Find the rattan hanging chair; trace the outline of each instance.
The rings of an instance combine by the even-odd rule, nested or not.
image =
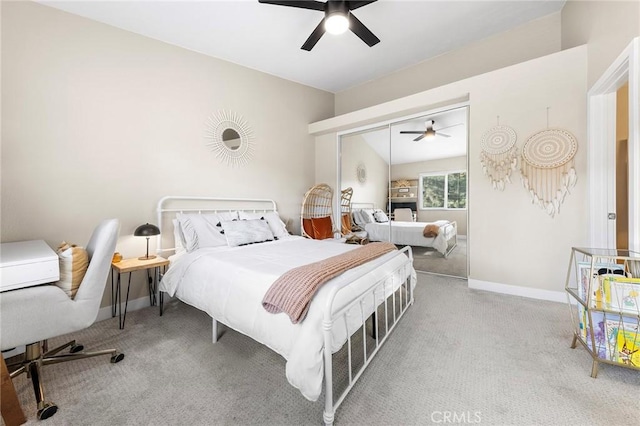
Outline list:
[[[333,200],[333,189],[328,185],[323,183],[315,185],[306,192],[302,202],[301,219],[301,232],[304,237],[315,239],[322,239],[333,238],[334,234],[337,232],[334,225],[332,204]]]
[[[351,199],[353,195],[353,189],[350,187],[342,190],[341,195],[341,233],[343,236],[350,235],[352,232],[351,216],[352,212],[351,203]]]

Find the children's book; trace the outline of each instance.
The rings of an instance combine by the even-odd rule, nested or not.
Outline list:
[[[615,361],[616,361],[622,364],[638,367],[640,367],[640,334],[637,330],[635,331],[619,330],[617,336],[617,342],[616,349],[617,351]]]
[[[589,327],[589,313],[585,317],[585,326],[586,332],[585,341],[588,347],[592,349],[595,354],[600,358],[607,359],[607,338],[605,328],[605,316],[603,312],[591,311],[591,318],[593,321],[593,326]],[[592,347],[591,330],[594,332],[595,348]]]
[[[608,309],[630,314],[640,315],[640,278],[629,278],[619,275],[603,275],[602,288],[604,307]]]
[[[617,361],[618,355],[618,334],[624,332],[639,333],[639,323],[638,318],[619,316],[620,315],[605,314],[605,321],[606,345],[606,355],[608,360]]]
[[[623,265],[612,263],[598,263],[594,264],[593,275],[594,276],[590,277],[591,271],[591,262],[578,262],[578,277],[579,281],[578,286],[578,295],[584,302],[588,302],[590,307],[594,307],[600,309],[602,308],[602,297],[601,282],[602,274],[611,274],[615,271],[624,271]],[[591,286],[591,290],[589,292],[589,286]]]

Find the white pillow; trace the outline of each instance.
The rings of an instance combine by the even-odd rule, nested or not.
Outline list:
[[[374,217],[375,221],[381,223],[388,222],[389,220],[388,216],[382,211],[380,210],[374,212]]]
[[[266,220],[262,219],[251,219],[247,220],[225,221],[221,222],[227,242],[230,247],[240,246],[249,244],[265,242],[274,240],[274,236]]]
[[[362,209],[361,212],[361,216],[364,222],[367,223],[374,223],[375,219],[373,215],[373,209]]]
[[[193,214],[186,214],[178,213],[176,217],[180,225],[185,244],[184,246],[188,253],[200,248],[207,247],[215,247],[228,245],[220,222],[226,221],[238,220],[238,215],[236,211],[232,212]]]
[[[181,228],[178,219],[174,218],[172,221],[173,227],[174,241],[175,253],[177,254],[185,251],[185,243]]]
[[[279,216],[277,212],[256,213],[252,212],[248,212],[240,211],[239,216],[240,220],[256,219],[260,219],[264,218],[268,224],[271,231],[276,240],[288,236],[289,234],[284,223]]]
[[[358,226],[363,227],[366,225],[366,221],[363,219],[361,210],[359,208],[358,210],[354,210],[352,213],[354,221]]]

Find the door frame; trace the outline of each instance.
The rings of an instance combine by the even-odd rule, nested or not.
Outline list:
[[[615,221],[608,218],[609,213],[615,212],[615,164],[616,92],[624,83],[629,82],[629,135],[628,142],[629,176],[629,250],[640,252],[640,123],[638,119],[640,115],[640,37],[636,37],[609,67],[588,92],[588,150],[587,154],[588,170],[588,243],[590,247],[616,249],[616,232]]]

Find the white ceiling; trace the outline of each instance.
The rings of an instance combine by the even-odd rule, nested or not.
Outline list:
[[[256,0],[160,1],[138,0],[74,1],[36,0],[41,3],[120,28],[310,86],[335,93],[377,78],[524,23],[561,10],[566,1],[536,0],[486,1],[379,0],[353,12],[382,42],[370,48],[351,32],[338,36],[325,34],[310,52],[300,50],[301,46],[323,17],[323,12],[289,7],[261,4]]]
[[[352,136],[362,137],[375,152],[390,165],[395,165],[447,158],[452,157],[465,156],[467,152],[467,113],[466,108],[459,108],[434,114],[426,115],[399,122],[351,135],[343,137],[343,143],[348,143]],[[420,135],[406,134],[400,134],[401,131],[424,131],[426,120],[434,120],[436,134],[441,133],[449,135],[449,137],[438,136],[431,140],[425,138],[419,141],[413,140]],[[438,129],[444,129],[439,133]]]

